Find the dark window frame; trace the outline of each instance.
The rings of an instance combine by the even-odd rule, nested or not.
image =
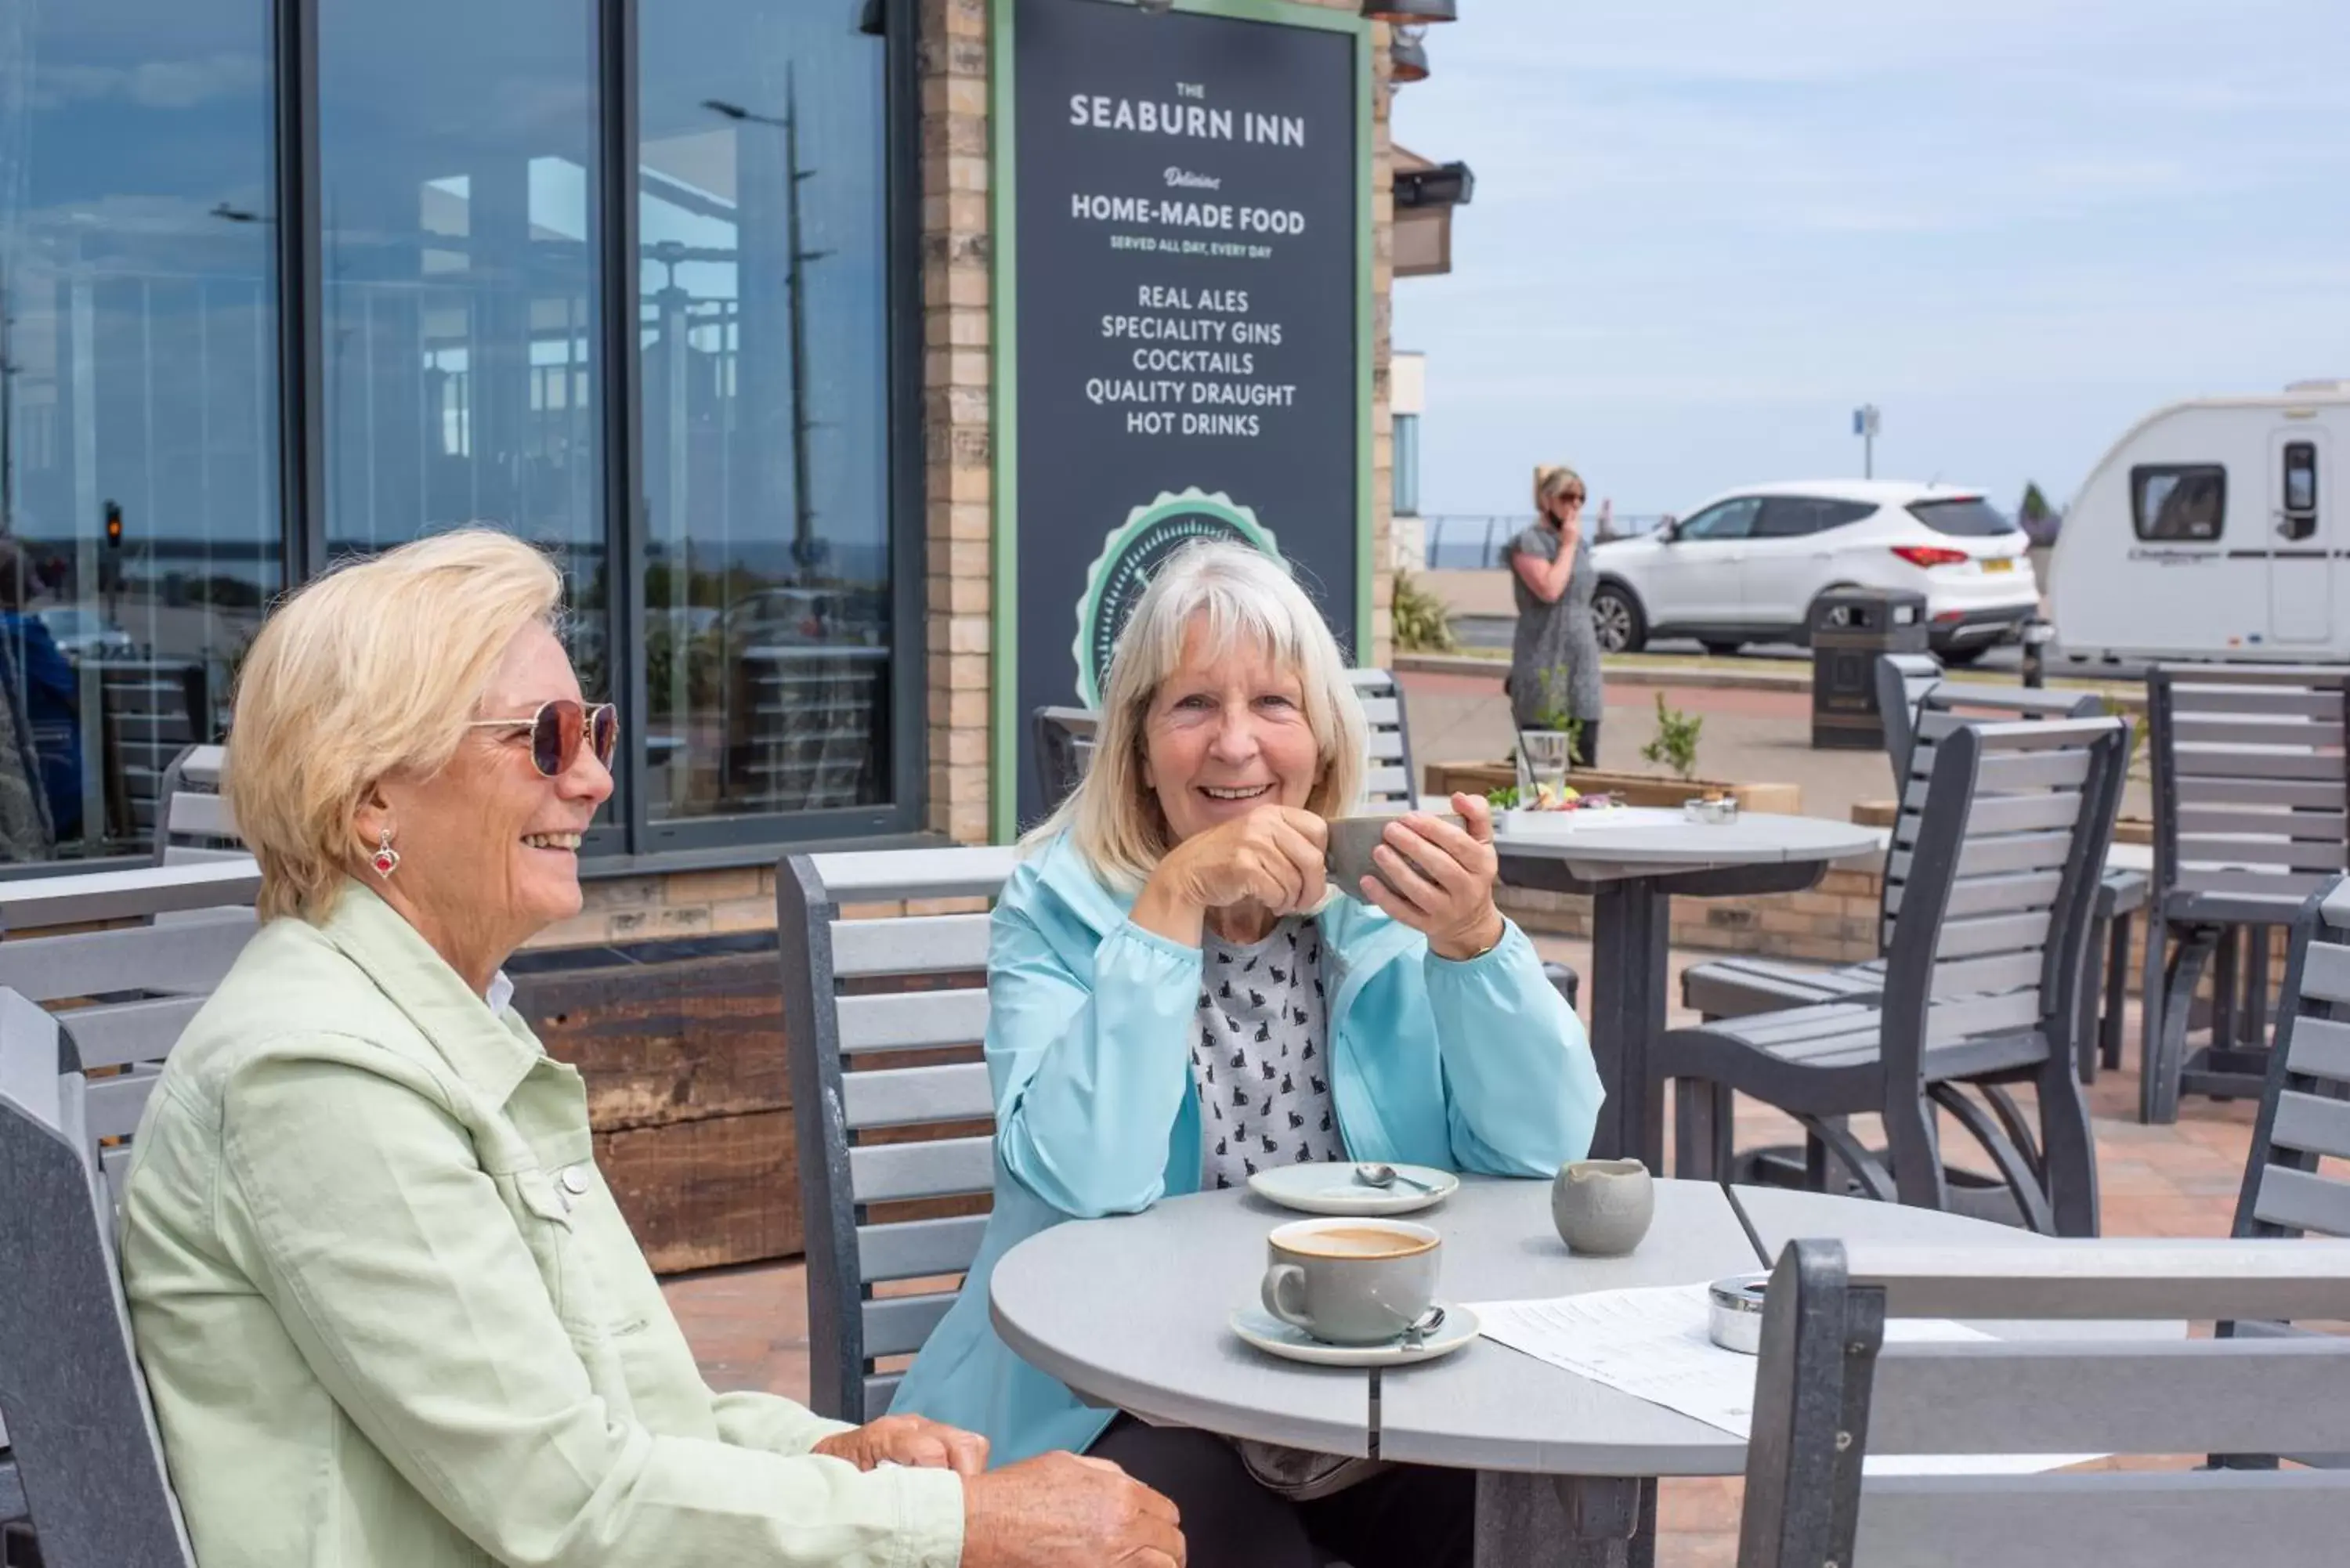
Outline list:
[[[2224,463],[2197,462],[2140,463],[2130,468],[2128,478],[2130,506],[2134,534],[2140,542],[2160,544],[2219,544],[2224,536],[2227,519],[2228,474]],[[2150,478],[2169,475],[2178,483],[2185,483],[2190,478],[2212,477],[2218,484],[2216,524],[2209,534],[2149,531],[2149,520],[2145,513],[2146,483]],[[2159,514],[2152,522],[2160,523]]]
[[[691,867],[763,863],[795,846],[828,841],[877,842],[921,833],[928,815],[927,545],[921,431],[922,343],[920,115],[918,0],[882,0],[882,19],[888,389],[885,406],[892,615],[888,727],[889,801],[871,807],[651,822],[644,787],[645,639],[641,422],[642,367],[637,351],[638,41],[644,0],[593,0],[597,37],[601,273],[597,282],[598,341],[603,352],[604,540],[619,568],[610,575],[606,631],[613,670],[626,670],[622,742],[614,770],[623,810],[583,845],[582,873],[591,877]],[[287,582],[298,587],[328,567],[323,484],[325,430],[318,215],[317,0],[275,0],[278,211],[296,220],[280,223],[281,475]]]
[[[2296,522],[2305,518],[2314,522],[2320,513],[2321,459],[2318,442],[2314,440],[2295,440],[2283,442],[2281,451],[2281,503],[2279,510],[2289,519]],[[2309,477],[2307,504],[2296,506],[2293,503],[2293,479],[2296,472],[2305,472]]]

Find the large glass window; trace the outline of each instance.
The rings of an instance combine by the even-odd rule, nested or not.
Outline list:
[[[278,521],[270,0],[66,0],[13,7],[0,52],[0,862],[139,850],[148,842],[161,772],[184,744],[218,733],[234,667],[284,575]]]
[[[660,822],[870,805],[889,798],[890,551],[889,491],[884,41],[859,29],[863,0],[676,0],[643,11],[639,43],[640,453],[647,520],[643,616],[648,711],[642,735],[647,817]]]
[[[327,544],[330,556],[373,551],[472,521],[494,524],[559,551],[567,567],[573,654],[591,698],[609,692],[599,368],[596,356],[597,126],[594,0],[318,0],[318,147]]]

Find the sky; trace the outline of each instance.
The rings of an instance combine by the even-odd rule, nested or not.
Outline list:
[[[1688,513],[1710,493],[1750,483],[1861,474],[1852,411],[1866,401],[1882,410],[1876,475],[1980,486],[2009,511],[2033,480],[2061,506],[2128,425],[2167,401],[2350,374],[2350,4],[2330,0],[1465,0],[1461,21],[1428,29],[1430,78],[1396,89],[1392,126],[1402,146],[1474,171],[1473,202],[1454,213],[1451,275],[1397,280],[1393,345],[1428,356],[1420,504],[1423,514],[1526,512],[1532,465],[1564,461],[1622,514]]]

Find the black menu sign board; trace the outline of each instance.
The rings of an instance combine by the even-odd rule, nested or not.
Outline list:
[[[1012,580],[998,580],[999,616],[1009,600],[1017,621],[998,634],[1016,670],[997,765],[1017,759],[1017,823],[1032,824],[1044,809],[1027,735],[1030,713],[1040,704],[1096,706],[1111,645],[1153,569],[1196,537],[1239,538],[1285,558],[1349,650],[1357,632],[1360,554],[1367,549],[1367,204],[1361,23],[1347,12],[1243,0],[1158,15],[1095,0],[1011,0],[1010,138],[998,140],[999,274],[997,524],[1013,536]]]

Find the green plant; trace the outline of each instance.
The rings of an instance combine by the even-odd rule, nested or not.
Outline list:
[[[1571,715],[1568,706],[1569,673],[1564,666],[1554,666],[1543,671],[1540,680],[1542,706],[1533,715],[1534,728],[1566,734],[1569,753],[1579,752],[1585,720]]]
[[[1457,650],[1460,643],[1450,623],[1448,606],[1407,571],[1399,570],[1395,576],[1391,614],[1396,646],[1401,651],[1442,653]]]
[[[1662,691],[1656,695],[1656,713],[1659,731],[1655,738],[1642,748],[1641,755],[1648,762],[1669,766],[1684,781],[1694,777],[1698,743],[1702,727],[1701,718],[1668,707]]]
[[[1514,809],[1518,803],[1519,792],[1515,784],[1500,786],[1488,792],[1485,797],[1490,806],[1497,810]]]

